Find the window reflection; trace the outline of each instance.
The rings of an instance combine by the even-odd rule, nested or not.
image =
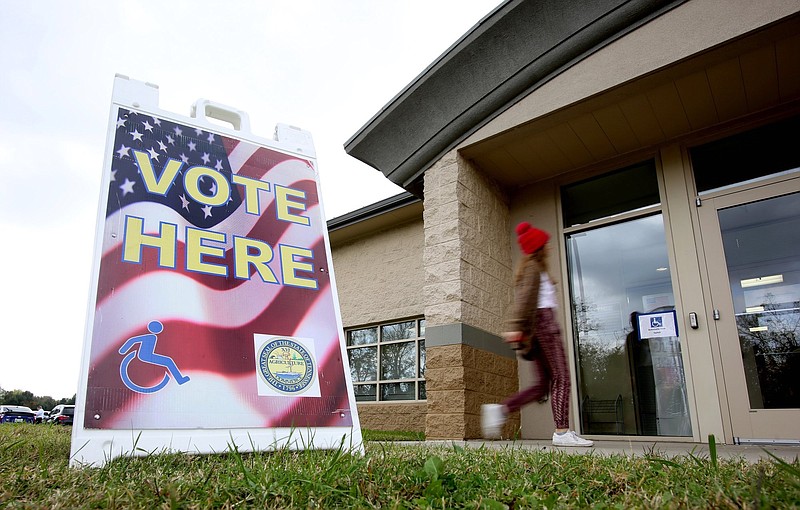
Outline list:
[[[347,332],[347,345],[349,346],[371,344],[377,343],[377,328],[365,328],[367,329],[352,330]]]
[[[800,194],[791,194],[758,202],[740,205],[719,211],[719,218],[737,326],[751,409],[800,408],[800,334],[800,244]]]
[[[346,331],[347,352],[357,401],[394,400],[426,400],[426,391],[424,378],[426,361],[424,336],[425,328],[425,320],[421,318],[376,326],[356,328]]]
[[[659,203],[659,194],[655,163],[650,160],[632,166],[565,186],[561,190],[562,203],[564,210],[564,226],[568,227],[588,223],[594,220],[611,217],[617,214],[639,209]]]
[[[383,346],[381,352],[381,366],[382,378],[386,380],[409,378],[415,378],[416,362],[415,357],[416,351],[414,342],[404,342],[402,343],[396,343]]]
[[[390,383],[381,385],[381,400],[411,400],[415,399],[415,385],[412,383]]]
[[[800,383],[797,376],[800,371],[800,340],[797,334],[800,329],[800,301],[796,301],[787,307],[762,312],[738,314],[736,318],[744,363],[746,372],[751,409],[783,409],[800,407]]]
[[[674,302],[662,216],[659,214],[569,235],[567,241],[574,337],[576,345],[581,416],[585,434],[627,434],[680,436],[691,435],[680,343],[678,337],[658,338],[643,338],[636,325],[638,314],[656,311],[670,312],[674,307]]]
[[[363,384],[361,385],[355,385],[354,390],[356,401],[375,401],[377,394],[377,384]]]
[[[350,363],[351,377],[354,382],[369,381],[375,381],[377,372],[377,347],[367,347],[365,348],[357,348],[348,350]]]
[[[414,321],[400,323],[387,325],[381,327],[381,331],[382,341],[385,342],[396,340],[416,338],[416,326]]]
[[[418,364],[419,370],[419,377],[424,378],[425,374],[426,358],[426,354],[425,341],[421,340],[419,343],[419,360]]]

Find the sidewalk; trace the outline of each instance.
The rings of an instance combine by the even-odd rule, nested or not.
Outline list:
[[[691,454],[697,457],[709,458],[708,444],[704,443],[626,441],[622,440],[594,440],[594,447],[584,448],[553,447],[548,440],[520,440],[514,441],[492,440],[469,440],[465,441],[445,440],[430,440],[422,442],[402,442],[411,445],[438,445],[447,446],[456,445],[467,448],[479,448],[483,446],[490,448],[535,449],[543,451],[563,451],[574,454],[613,455],[644,455],[652,453],[670,457],[682,456]],[[760,460],[772,460],[768,452],[788,462],[800,459],[800,445],[751,444],[745,445],[729,445],[717,444],[717,458],[722,459],[732,459],[741,458],[754,463]]]

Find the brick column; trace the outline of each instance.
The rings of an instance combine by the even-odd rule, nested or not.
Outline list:
[[[480,437],[480,406],[484,403],[497,402],[518,389],[517,363],[512,353],[499,339],[507,307],[512,296],[511,244],[508,207],[502,191],[469,162],[453,151],[445,156],[425,173],[424,221],[425,243],[424,255],[425,277],[424,295],[426,324],[426,371],[428,410],[426,421],[426,436],[432,439],[462,439]],[[505,434],[511,434],[519,428],[519,420],[515,417],[508,426]]]

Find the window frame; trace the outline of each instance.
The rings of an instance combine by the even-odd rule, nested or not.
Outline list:
[[[679,309],[680,301],[675,274],[674,248],[671,237],[669,209],[666,202],[666,193],[663,169],[659,151],[655,153],[643,153],[624,160],[616,160],[600,168],[595,168],[556,182],[559,189],[557,200],[561,239],[564,248],[561,258],[562,279],[565,293],[564,298],[567,323],[565,331],[570,352],[576,390],[579,397],[576,419],[580,421],[583,434],[594,433],[600,436],[643,437],[645,434],[615,433],[611,431],[590,432],[588,410],[584,408],[584,401],[586,388],[582,370],[581,337],[578,326],[578,317],[580,313],[573,308],[577,301],[573,291],[569,246],[570,238],[576,234],[587,233],[614,225],[619,225],[657,215],[662,217],[671,282],[675,310]],[[601,178],[606,175],[614,173],[618,167],[626,168],[642,165],[648,160],[652,161],[658,185],[658,202],[653,204],[596,218],[581,224],[566,226],[564,203],[562,199],[560,189],[583,181]],[[686,341],[685,333],[681,332],[680,339],[682,350],[681,356],[684,372],[683,384],[688,397],[691,391],[691,386],[688,375],[689,364],[686,359]],[[693,410],[690,406],[688,413],[689,423],[693,431],[695,427]],[[688,436],[683,435],[677,436],[664,435],[659,437],[691,437],[692,431]]]
[[[352,382],[355,391],[362,386],[375,386],[374,395],[359,395],[358,391],[354,392],[357,403],[387,403],[426,402],[425,371],[425,316],[418,316],[409,318],[401,319],[348,328],[344,329],[346,347],[348,356],[348,364],[352,366],[350,351],[356,349],[375,348],[375,379],[359,381],[352,377],[352,367],[350,367]],[[414,361],[414,377],[398,378],[383,378],[382,353],[384,347],[412,342],[414,349],[413,355]],[[414,326],[414,336],[407,338],[384,340],[384,327],[412,322]],[[397,399],[384,398],[382,389],[389,384],[412,384],[414,399],[401,398]],[[375,342],[370,343],[350,344],[350,337],[351,333],[366,330],[375,330]]]

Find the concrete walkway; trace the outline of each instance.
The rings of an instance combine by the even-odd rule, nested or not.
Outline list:
[[[614,440],[595,440],[594,446],[589,448],[570,447],[553,447],[548,440],[523,440],[511,441],[495,440],[439,441],[429,440],[422,442],[402,442],[411,445],[449,446],[456,445],[467,448],[479,448],[483,446],[490,448],[533,449],[544,451],[563,451],[576,454],[611,455],[644,455],[652,453],[662,455],[668,458],[690,454],[700,458],[709,458],[708,444],[702,443],[674,442],[653,442]],[[724,445],[717,443],[717,458],[722,459],[734,459],[741,458],[754,463],[760,460],[773,460],[767,452],[788,462],[792,462],[800,458],[800,445],[770,444]]]

